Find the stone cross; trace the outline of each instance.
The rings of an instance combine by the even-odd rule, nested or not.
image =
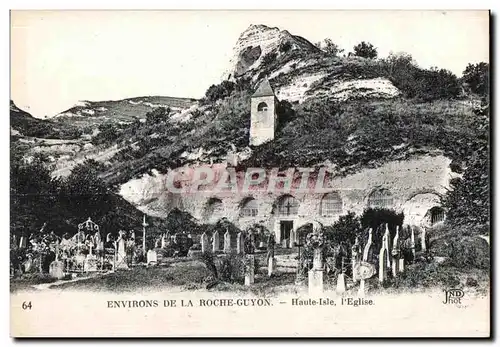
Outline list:
[[[212,239],[212,243],[213,251],[214,253],[218,251],[219,251],[219,232],[217,231],[216,230],[213,234]]]
[[[237,235],[236,250],[237,254],[241,254],[244,253],[244,237],[242,232],[239,232]]]
[[[201,247],[202,253],[209,252],[209,240],[208,235],[204,232],[201,236]]]
[[[224,235],[224,253],[228,254],[231,253],[231,235],[229,231],[225,231],[227,232]]]

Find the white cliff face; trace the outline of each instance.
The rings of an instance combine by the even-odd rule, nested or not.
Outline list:
[[[305,39],[291,35],[288,31],[281,31],[277,28],[270,28],[264,25],[250,25],[250,27],[241,34],[233,50],[233,56],[230,61],[228,70],[224,73],[222,78],[230,80],[240,76],[253,69],[257,69],[261,65],[263,57],[272,52],[279,53],[279,46],[283,43],[289,43],[291,51],[299,49],[305,50],[309,50],[313,52],[319,52],[319,49]]]
[[[270,28],[264,25],[252,25],[241,34],[233,50],[233,55],[230,61],[228,70],[223,74],[223,79],[233,80],[242,76],[251,78],[252,82],[257,84],[263,73],[270,80],[278,99],[301,103],[305,100],[312,97],[326,97],[340,101],[363,98],[380,98],[385,99],[399,96],[400,92],[387,78],[361,75],[357,76],[347,72],[341,72],[344,65],[364,65],[365,71],[372,64],[377,64],[374,61],[357,57],[353,58],[337,58],[328,56],[310,42],[305,39],[291,34],[287,31],[281,31],[277,28]],[[278,61],[282,59],[283,63],[270,66],[263,63],[264,57],[271,53],[275,54]],[[284,44],[288,46],[287,50],[280,49]]]

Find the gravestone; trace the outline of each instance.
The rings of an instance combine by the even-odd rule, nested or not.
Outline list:
[[[213,251],[214,253],[219,251],[219,233],[220,232],[216,231],[213,233],[212,240],[212,245]]]
[[[120,237],[117,243],[116,262],[116,269],[128,269],[127,258],[126,250],[125,241],[122,237]]]
[[[268,277],[271,277],[273,274],[275,270],[276,266],[276,259],[273,257],[269,257],[268,260]]]
[[[372,232],[373,232],[371,227],[368,231],[369,233],[368,239],[363,251],[363,255],[362,260],[363,262],[367,262],[369,253],[372,243],[372,236],[373,238]],[[365,278],[361,277],[360,280],[360,286],[358,292],[358,296],[360,297],[364,297],[366,291],[365,284]]]
[[[64,278],[65,277],[64,268],[64,262],[56,260],[55,259],[49,266],[49,274],[51,277],[59,280]]]
[[[161,248],[163,248],[163,249],[167,247],[167,240],[166,235],[163,235],[161,239]]]
[[[392,273],[393,277],[396,277],[399,271],[399,259],[401,255],[400,247],[399,242],[399,226],[396,227],[396,232],[395,236],[393,240],[393,245],[391,254],[392,256]]]
[[[398,264],[398,272],[403,272],[404,270],[404,258],[400,258]]]
[[[227,232],[224,235],[224,253],[228,254],[231,253],[231,235],[229,231],[225,231]]]
[[[96,256],[91,254],[88,254],[85,260],[84,265],[84,271],[87,272],[93,272],[98,271],[98,261]]]
[[[387,264],[384,258],[386,257],[387,251],[385,248],[386,247],[382,247],[379,254],[379,281],[382,282],[386,281],[387,279]]]
[[[155,265],[157,262],[157,255],[156,251],[152,250],[149,250],[147,253],[147,265],[151,264]]]
[[[421,237],[421,248],[422,252],[426,252],[426,229],[424,228],[422,228]]]
[[[244,257],[246,257],[245,270],[245,285],[248,286],[252,285],[254,283],[255,269],[255,255],[251,254],[248,254]]]
[[[237,234],[237,238],[236,249],[237,254],[243,254],[244,252],[244,237],[242,232],[240,232]]]
[[[336,292],[340,294],[340,293],[344,293],[346,290],[345,275],[346,274],[342,273],[338,275],[336,287]]]
[[[201,236],[201,247],[202,253],[209,252],[209,239],[207,234],[205,233],[204,232]]]
[[[309,271],[308,275],[308,279],[309,295],[315,296],[323,294],[323,271],[322,250],[319,246],[318,248],[314,248],[313,259],[313,268]]]
[[[359,261],[360,247],[359,243],[359,239],[358,235],[355,239],[355,242],[351,250],[352,250],[351,255],[352,253],[351,260],[352,272],[352,276],[353,282],[356,282],[360,279],[356,277],[355,267],[356,265]]]
[[[411,227],[411,248],[413,261],[415,261],[416,256],[415,241],[415,232],[413,227]]]

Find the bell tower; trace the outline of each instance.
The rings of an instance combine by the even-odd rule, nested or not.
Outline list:
[[[257,146],[274,139],[277,122],[276,107],[277,99],[271,86],[268,79],[264,78],[253,95],[251,101],[251,118],[249,144],[252,146]]]

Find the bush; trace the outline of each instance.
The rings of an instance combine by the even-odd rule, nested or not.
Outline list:
[[[217,85],[211,85],[207,90],[205,94],[205,97],[208,101],[213,102],[223,99],[227,97],[232,94],[232,93],[235,89],[236,85],[234,82],[228,81],[227,80]]]
[[[346,215],[340,216],[338,220],[331,226],[325,227],[325,235],[328,240],[336,244],[343,242],[353,245],[356,237],[360,231],[361,227],[360,218],[356,216],[353,212],[350,212]]]
[[[489,96],[489,64],[482,62],[475,64],[469,64],[463,72],[462,81],[466,84],[470,91],[481,96]]]
[[[376,58],[378,54],[376,49],[371,43],[367,43],[363,41],[357,45],[353,47],[354,53],[357,56],[372,59]]]

